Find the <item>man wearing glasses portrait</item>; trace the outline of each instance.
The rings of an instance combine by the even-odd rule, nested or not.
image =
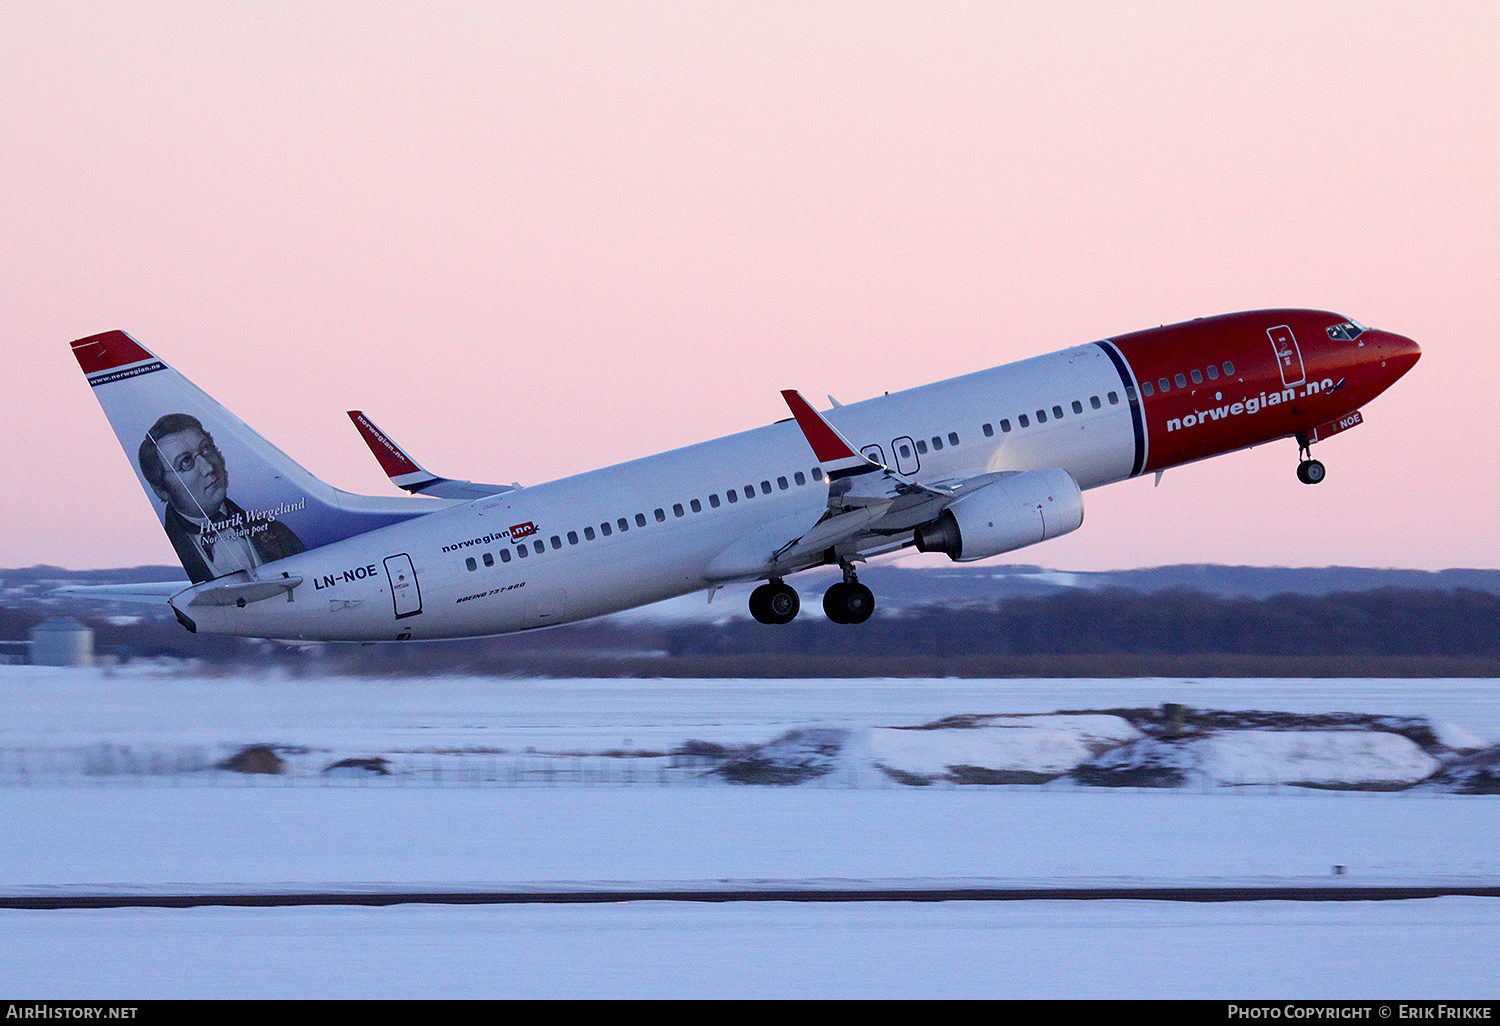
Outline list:
[[[305,546],[289,527],[269,516],[249,514],[227,497],[229,478],[225,458],[199,420],[182,412],[158,418],[139,447],[138,462],[143,476],[166,506],[163,525],[191,581],[199,583],[305,551]]]

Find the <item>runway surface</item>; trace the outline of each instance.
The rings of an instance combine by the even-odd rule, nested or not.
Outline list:
[[[342,906],[380,907],[406,904],[447,905],[576,904],[652,901],[716,903],[731,902],[838,902],[1057,901],[1140,900],[1190,902],[1297,901],[1307,902],[1408,900],[1441,897],[1500,897],[1500,885],[1214,886],[1016,887],[792,887],[770,885],[727,889],[692,888],[595,890],[575,889],[489,891],[428,891],[183,894],[87,894],[0,896],[0,909],[61,909]]]

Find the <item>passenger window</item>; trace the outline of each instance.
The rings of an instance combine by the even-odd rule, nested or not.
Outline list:
[[[1047,415],[1045,410],[1041,409],[1036,411],[1037,424],[1043,424],[1047,422]]]
[[[625,518],[618,518],[617,523],[617,527],[622,533],[629,530],[629,521]]]
[[[714,508],[719,508],[721,504],[719,497],[716,492],[709,496],[709,505]]]
[[[755,488],[753,484],[749,484],[744,487],[743,491],[746,498],[754,497],[756,493]]]
[[[1229,361],[1225,361],[1222,365],[1224,373],[1228,376],[1234,376],[1235,372],[1233,363]]]
[[[1026,428],[1030,426],[1030,420],[1026,414],[1022,414],[1018,416],[1019,427]]]
[[[654,516],[657,522],[664,522],[667,517],[663,508],[656,508],[654,511]]]
[[[639,527],[645,527],[647,522],[644,513],[637,513],[635,516],[636,525]]]
[[[508,548],[499,550],[501,562],[506,563],[511,562],[511,553]]]
[[[782,490],[787,490],[789,487],[788,479],[784,476],[778,476],[777,481],[778,487]]]
[[[994,432],[992,424],[988,423],[982,424],[982,430],[985,437],[993,437]]]
[[[1186,388],[1187,384],[1187,380],[1184,374],[1179,372],[1175,376],[1175,382],[1178,388]]]
[[[604,537],[609,537],[612,533],[612,527],[607,521],[600,524],[600,529]]]
[[[733,504],[738,502],[738,497],[736,489],[729,489],[726,494],[729,502]]]
[[[1072,403],[1072,409],[1075,414],[1081,414],[1083,410],[1081,401],[1075,400]]]
[[[468,571],[475,571],[477,568],[476,560],[472,557],[468,557],[465,562]]]
[[[1157,380],[1158,390],[1165,394],[1170,391],[1171,386],[1168,378],[1164,377]]]
[[[529,549],[523,544],[518,546],[517,547],[517,556],[521,558],[527,558],[529,555]]]
[[[1101,398],[1096,395],[1091,397],[1090,399],[1091,409],[1098,410],[1102,408]]]
[[[560,536],[551,536],[550,540],[551,546],[555,550],[562,548],[562,542]]]
[[[584,529],[584,539],[591,541],[596,539],[596,534],[593,527],[589,526]]]
[[[493,554],[489,552],[485,552],[482,556],[482,561],[486,567],[492,567],[495,561]]]
[[[959,437],[956,432],[950,432],[948,435],[948,441],[951,446],[956,446],[960,444]]]
[[[579,537],[577,531],[569,531],[567,534],[567,538],[570,545],[577,545],[579,542]]]
[[[794,473],[794,480],[797,486],[805,486],[806,482],[806,477],[803,472],[798,471]]]
[[[1060,405],[1056,405],[1052,408],[1054,419],[1061,419],[1064,415],[1062,407]]]
[[[1190,377],[1194,384],[1203,384],[1203,379],[1202,372],[1197,369],[1193,369],[1190,373]]]
[[[821,467],[814,467],[811,472],[813,481],[822,481],[824,477]]]
[[[1151,397],[1154,393],[1154,387],[1151,381],[1143,381],[1141,384],[1141,394],[1145,397]]]
[[[771,493],[771,486],[769,481],[761,481],[761,494],[767,495]]]
[[[542,554],[545,550],[545,546],[544,541],[538,540],[533,542],[533,550],[538,554]]]
[[[919,455],[924,455],[929,451],[925,441],[917,440],[914,444]]]
[[[1127,385],[1125,388],[1125,393],[1128,399],[1132,401],[1136,400],[1137,396],[1137,393],[1134,385]],[[1111,403],[1115,404],[1115,393],[1111,392],[1109,396]]]
[[[701,501],[695,498],[690,501],[690,507],[693,513],[698,513],[702,511],[702,506]]]
[[[941,451],[943,448],[943,442],[940,436],[933,436],[931,440],[931,444],[934,451]]]
[[[1214,365],[1209,365],[1207,368],[1207,373],[1210,380],[1216,380],[1220,377],[1218,368]]]
[[[673,507],[674,516],[680,518],[685,516],[685,507],[680,503],[676,503]]]
[[[1011,425],[1008,419],[1002,419],[1000,423],[1002,432],[1007,433],[1011,431]]]

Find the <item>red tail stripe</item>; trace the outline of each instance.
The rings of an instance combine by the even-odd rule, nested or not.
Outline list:
[[[80,339],[71,343],[74,355],[85,374],[89,375],[150,359],[152,355],[122,331],[115,330]]]

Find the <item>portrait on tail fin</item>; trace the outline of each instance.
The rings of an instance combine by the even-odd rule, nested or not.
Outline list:
[[[229,474],[225,457],[199,419],[186,413],[173,413],[160,417],[147,433],[138,450],[138,467],[160,501],[166,504],[162,523],[191,581],[199,583],[306,551],[297,533],[268,512],[244,509],[228,498]]]

